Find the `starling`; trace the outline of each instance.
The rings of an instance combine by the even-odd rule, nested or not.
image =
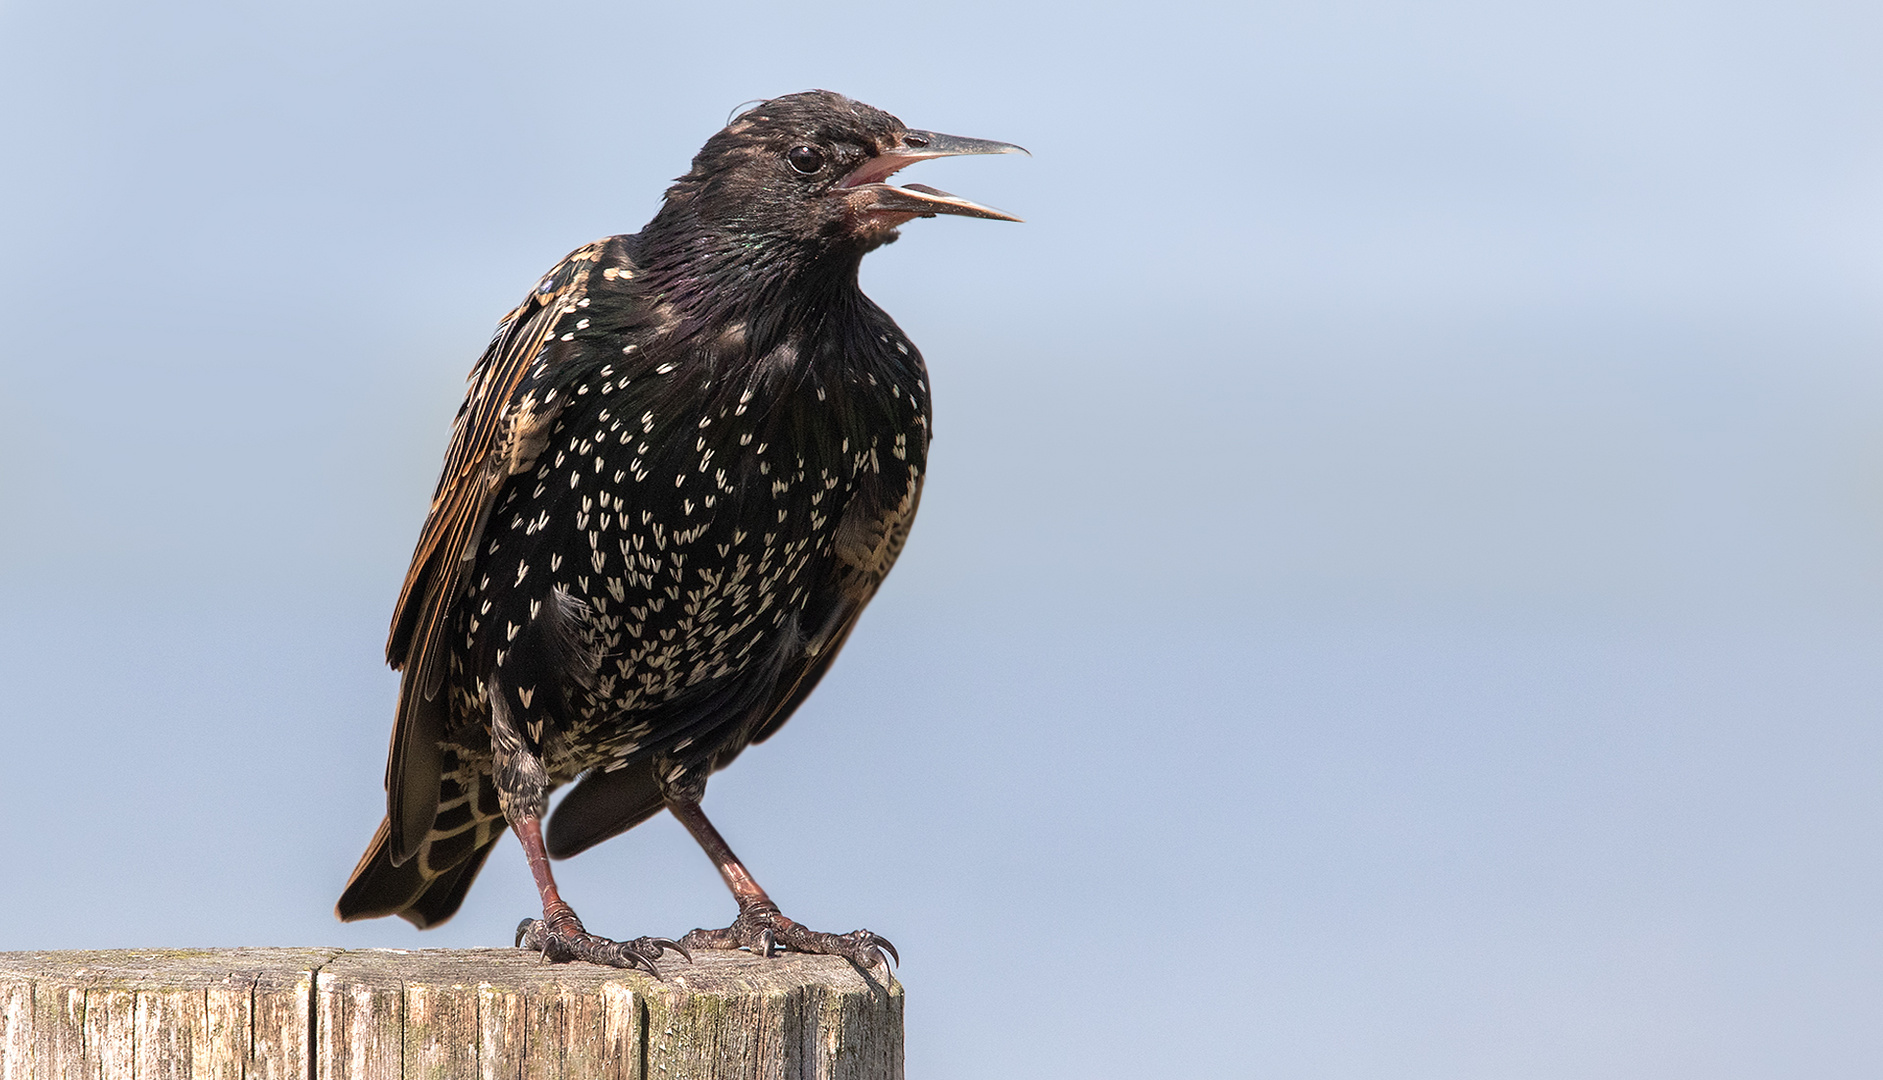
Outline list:
[[[557,959],[653,970],[663,951],[715,948],[836,954],[870,967],[895,949],[874,932],[817,933],[784,916],[700,810],[707,777],[780,727],[817,684],[901,550],[919,501],[930,434],[929,384],[920,353],[858,286],[859,261],[914,217],[1016,218],[924,185],[889,183],[894,172],[924,158],[1021,151],[1010,144],[908,129],[897,117],[825,90],[765,100],[708,140],[642,232],[599,240],[570,254],[505,318],[470,375],[445,462],[392,622],[386,658],[402,675],[386,778],[389,810],[336,907],[342,920],[397,914],[424,928],[451,917],[506,825],[516,830],[542,899],[542,918],[523,921],[516,942]],[[559,894],[548,864],[630,829],[667,808],[715,861],[739,907],[728,928],[621,941],[590,934]],[[544,829],[550,791],[575,781]]]

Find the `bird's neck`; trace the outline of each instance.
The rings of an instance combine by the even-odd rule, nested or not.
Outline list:
[[[827,319],[866,303],[859,288],[858,273],[864,250],[813,244],[756,232],[712,227],[671,203],[638,235],[635,256],[643,283],[669,312],[674,325],[672,332],[684,337],[737,322],[755,329],[759,338],[816,332]]]

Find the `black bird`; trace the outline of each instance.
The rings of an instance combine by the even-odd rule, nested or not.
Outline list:
[[[471,374],[440,480],[393,618],[386,657],[403,675],[387,770],[388,813],[336,907],[344,920],[397,914],[425,928],[452,916],[506,823],[517,831],[543,901],[542,918],[523,921],[517,941],[550,957],[654,970],[662,951],[703,947],[838,954],[870,967],[894,947],[873,932],[817,933],[784,916],[744,868],[699,807],[708,776],[781,726],[816,685],[900,552],[919,501],[930,435],[929,386],[920,353],[857,285],[860,260],[914,217],[1016,218],[926,186],[890,184],[894,172],[923,158],[1017,152],[1018,146],[909,129],[895,116],[824,90],[763,101],[710,138],[642,232],[600,240],[568,255],[503,322]],[[716,862],[739,906],[727,929],[617,941],[590,934],[558,892],[546,857],[568,857],[637,825],[666,807]],[[543,830],[549,792],[577,781]]]

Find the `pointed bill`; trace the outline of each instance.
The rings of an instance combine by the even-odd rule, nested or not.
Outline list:
[[[971,155],[1027,153],[1022,147],[1008,143],[949,135],[913,129],[904,133],[899,145],[877,154],[846,176],[837,189],[859,211],[873,215],[930,217],[943,214],[1019,222],[1020,218],[923,184],[895,185],[887,182],[890,176],[910,164],[934,158]]]

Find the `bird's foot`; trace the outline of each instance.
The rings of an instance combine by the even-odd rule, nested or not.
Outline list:
[[[675,951],[691,962],[692,956],[685,945],[666,938],[643,937],[630,941],[617,941],[588,933],[572,913],[559,913],[548,919],[524,919],[517,928],[516,946],[538,952],[551,962],[578,960],[614,967],[644,970],[658,979],[662,977],[655,963],[666,951]]]
[[[891,959],[899,963],[897,952],[888,940],[868,930],[858,930],[845,934],[834,934],[812,931],[785,916],[773,905],[767,903],[745,906],[731,927],[716,930],[696,929],[683,936],[678,945],[690,948],[730,950],[744,948],[756,955],[767,957],[777,950],[844,957],[866,969]]]

